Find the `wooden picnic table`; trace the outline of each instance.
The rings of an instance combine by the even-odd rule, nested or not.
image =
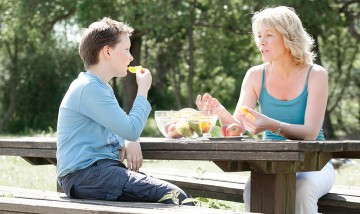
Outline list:
[[[295,213],[295,182],[296,172],[305,171],[314,171],[319,170],[332,158],[351,158],[360,159],[360,140],[328,141],[269,141],[242,139],[243,140],[224,140],[218,141],[203,139],[173,140],[162,138],[141,138],[141,145],[144,159],[169,160],[201,160],[212,161],[225,172],[251,171],[251,212],[270,213]],[[16,138],[0,139],[0,155],[20,156],[35,165],[46,164],[56,164],[56,138]]]

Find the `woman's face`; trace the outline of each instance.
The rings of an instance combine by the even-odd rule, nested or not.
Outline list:
[[[273,28],[268,27],[264,25],[262,25],[259,29],[256,35],[257,37],[257,44],[260,51],[262,55],[262,58],[264,62],[269,62],[278,60],[286,54],[289,54],[289,51],[285,46],[282,34],[281,34]]]

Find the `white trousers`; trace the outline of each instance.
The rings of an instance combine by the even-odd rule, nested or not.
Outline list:
[[[333,186],[335,182],[335,171],[331,163],[329,162],[320,171],[302,172],[296,173],[296,214],[314,214],[318,213],[318,208],[317,203],[319,198],[328,193]],[[251,183],[249,178],[245,186],[243,200],[244,198],[245,208],[247,212],[250,212],[250,201]]]

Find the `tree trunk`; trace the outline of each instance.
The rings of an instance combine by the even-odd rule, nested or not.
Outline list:
[[[3,132],[6,124],[11,117],[13,113],[14,113],[16,109],[16,105],[17,99],[16,100],[17,90],[17,84],[15,81],[11,81],[11,80],[16,78],[12,77],[15,75],[11,75],[10,80],[10,89],[9,104],[3,116],[3,117],[0,118],[0,132]],[[14,73],[12,72],[11,72],[9,73]]]
[[[9,103],[5,112],[4,112],[2,117],[0,117],[0,132],[3,132],[6,125],[6,124],[16,110],[17,94],[17,87],[19,83],[18,59],[18,46],[19,44],[18,39],[15,35],[14,42],[14,49],[12,52],[11,48],[11,44],[10,44],[6,42],[4,43],[6,47],[9,57],[11,61],[11,65],[9,75],[10,73],[10,78],[8,82],[10,83],[10,90],[8,100],[9,98]]]
[[[193,93],[193,89],[194,69],[194,48],[195,50],[194,44],[194,40],[193,35],[195,20],[195,10],[196,0],[194,0],[194,1],[191,7],[190,16],[190,25],[188,31],[189,51],[189,58],[188,63],[189,67],[188,86],[188,107],[192,108],[193,106],[194,101],[193,98],[194,98]]]
[[[330,139],[335,139],[336,137],[331,121],[330,114],[326,108],[324,119],[323,130],[325,138],[329,140]]]
[[[166,56],[167,52],[164,51],[164,48],[159,48],[159,51],[157,57],[157,61],[158,69],[156,73],[155,84],[156,82],[156,88],[161,91],[166,90],[166,74],[170,71],[171,67],[172,64],[170,60],[172,60],[171,58],[167,58]]]
[[[182,108],[181,95],[180,79],[179,81],[177,78],[178,77],[181,75],[177,66],[175,64],[172,68],[172,77],[175,90],[174,90],[176,102],[177,103],[177,107],[180,109]]]
[[[326,139],[332,139],[336,137],[334,131],[331,121],[330,114],[330,112],[326,109],[324,117],[323,127],[323,131]],[[321,65],[321,57],[320,53],[318,40],[317,35],[313,35],[315,45],[314,50],[318,55],[315,61],[315,63]],[[329,98],[328,99],[329,101]]]
[[[137,90],[136,75],[128,72],[128,74],[126,77],[122,78],[123,94],[123,110],[128,113],[129,113],[132,107],[135,97],[136,99]],[[132,45],[130,50],[132,55],[134,59],[131,64],[132,65],[140,65],[140,59],[141,51],[142,39],[141,35],[136,37],[137,33],[135,31],[134,35],[131,40]]]

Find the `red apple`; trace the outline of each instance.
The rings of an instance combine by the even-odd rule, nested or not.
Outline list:
[[[225,137],[227,136],[226,130],[228,126],[229,125],[222,125],[221,130],[222,135]]]
[[[168,133],[168,128],[169,130],[170,125],[175,124],[172,122],[168,122],[170,123],[166,123],[164,127],[166,133]]]
[[[176,129],[176,124],[174,123],[172,124],[170,124],[167,129],[167,133],[168,137],[176,139],[176,138],[180,138],[183,136],[179,134]]]
[[[235,123],[233,123],[229,125],[226,129],[226,136],[240,136],[242,134],[242,130],[241,126]]]

